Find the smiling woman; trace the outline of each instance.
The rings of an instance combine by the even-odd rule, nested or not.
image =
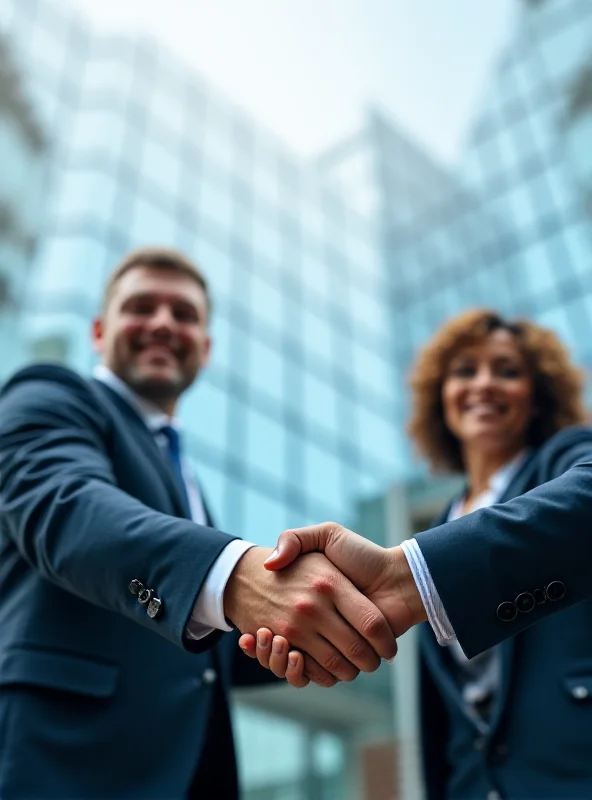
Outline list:
[[[434,527],[478,509],[507,501],[556,477],[575,463],[589,460],[589,451],[581,448],[587,433],[583,427],[562,431],[584,421],[582,374],[570,361],[567,351],[553,332],[527,320],[511,322],[490,310],[471,310],[447,322],[432,338],[419,356],[411,378],[413,414],[408,428],[418,450],[434,469],[465,473],[466,488],[434,522]],[[575,741],[582,743],[582,731],[589,727],[589,719],[562,687],[565,677],[577,672],[580,663],[590,663],[590,604],[584,604],[516,637],[514,644],[503,643],[468,660],[456,640],[441,649],[427,624],[420,631],[420,680],[421,730],[424,773],[428,800],[450,797],[501,796],[490,788],[493,775],[508,797],[590,797],[592,770],[570,763]],[[543,737],[540,733],[540,712],[544,707],[548,722]],[[579,774],[579,780],[566,785],[562,775]],[[547,602],[539,593],[533,603]],[[463,601],[470,610],[471,596]]]
[[[490,310],[471,310],[448,321],[432,338],[419,356],[410,380],[413,412],[408,429],[419,453],[426,458],[435,471],[466,472],[468,455],[475,449],[502,457],[501,463],[526,446],[539,446],[562,428],[584,421],[585,415],[581,396],[583,375],[571,362],[564,346],[553,332],[527,320],[510,322]]]

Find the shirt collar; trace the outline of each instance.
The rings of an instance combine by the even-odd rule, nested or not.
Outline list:
[[[119,377],[103,364],[98,364],[93,371],[93,377],[106,385],[115,392],[131,406],[141,418],[149,429],[154,433],[169,425],[180,431],[179,421],[174,417],[170,417],[151,403],[138,395]]]
[[[489,482],[489,490],[497,501],[503,495],[513,479],[524,463],[530,453],[530,448],[525,448],[509,462],[504,465],[494,473]]]

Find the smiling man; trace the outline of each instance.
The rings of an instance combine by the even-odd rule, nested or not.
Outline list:
[[[312,554],[279,575],[261,567],[269,552],[216,529],[200,490],[183,457],[182,439],[175,416],[179,399],[208,363],[210,303],[207,282],[198,267],[179,253],[156,248],[133,252],[115,269],[107,286],[101,315],[92,326],[93,343],[101,362],[90,381],[59,365],[34,365],[16,374],[1,391],[0,402],[0,797],[10,798],[237,798],[238,790],[227,698],[228,687],[263,681],[265,673],[241,658],[235,664],[236,635],[221,632],[254,630],[262,624],[281,630],[307,655],[307,672],[324,685],[354,678],[359,670],[372,671],[397,648],[384,616],[322,554]]]

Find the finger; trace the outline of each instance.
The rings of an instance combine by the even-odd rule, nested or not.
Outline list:
[[[343,528],[335,523],[327,522],[322,524],[284,531],[279,538],[275,549],[268,557],[264,563],[265,567],[270,570],[282,569],[292,563],[299,554],[315,551],[324,552],[330,540],[335,538]]]
[[[282,636],[277,635],[273,637],[271,648],[271,654],[269,660],[269,667],[273,674],[280,678],[285,678],[288,665],[288,660],[289,642]]]
[[[293,532],[287,531],[280,535],[275,549],[264,562],[264,567],[269,570],[280,570],[292,563],[298,556],[301,550],[301,544],[299,539]]]
[[[317,685],[324,688],[330,688],[339,682],[337,678],[325,669],[312,657],[307,653],[303,653],[304,673],[305,677]]]
[[[336,614],[333,614],[333,619],[330,626],[327,630],[331,638],[325,638],[323,631],[313,637],[312,645],[304,651],[313,657],[321,667],[339,680],[347,682],[355,679],[360,672],[360,668],[355,665],[348,656],[344,654],[348,647],[349,640],[360,639],[360,650],[365,646],[372,654],[376,662],[376,668],[380,662],[379,658],[350,626]]]
[[[306,686],[310,683],[310,679],[304,675],[304,656],[298,651],[291,650],[288,655],[288,666],[286,672],[286,680],[293,686],[297,688],[302,688]]]
[[[253,658],[257,658],[256,649],[256,637],[252,634],[242,634],[239,639],[239,645],[243,651],[248,657]]]
[[[334,596],[335,605],[338,611],[354,630],[355,636],[346,641],[335,641],[333,637],[328,637],[341,652],[361,670],[367,672],[373,672],[378,666],[374,658],[368,655],[368,647],[361,646],[363,641],[371,648],[375,655],[387,660],[392,658],[396,655],[397,649],[396,639],[386,619],[380,610],[366,597],[362,594],[342,575],[337,585]],[[323,635],[327,635],[323,630]]]
[[[260,664],[267,669],[270,669],[271,644],[273,636],[271,631],[266,628],[261,628],[257,630],[256,643],[256,655]]]

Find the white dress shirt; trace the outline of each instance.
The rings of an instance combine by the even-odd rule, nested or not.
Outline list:
[[[423,603],[429,623],[433,630],[440,645],[447,645],[456,640],[456,636],[433,581],[428,567],[417,541],[413,538],[402,542],[401,546],[405,554]],[[528,450],[524,450],[510,462],[502,467],[490,478],[488,490],[481,494],[476,500],[472,510],[491,506],[501,498],[512,480],[528,456]],[[462,501],[458,500],[452,507],[449,514],[448,520],[456,519],[462,512]]]
[[[194,639],[203,638],[216,629],[224,631],[233,630],[226,622],[223,606],[223,595],[227,582],[237,563],[247,550],[256,545],[239,539],[229,543],[220,554],[210,570],[195,603],[186,631],[188,637]],[[180,431],[179,422],[140,397],[123,381],[104,365],[98,365],[94,371],[94,377],[111,388],[135,410],[155,437],[156,444],[164,451],[166,447],[166,437],[160,432],[164,426],[170,425]],[[202,526],[207,524],[205,510],[199,489],[192,477],[188,463],[184,458],[182,463],[183,479],[190,505],[191,519]]]

